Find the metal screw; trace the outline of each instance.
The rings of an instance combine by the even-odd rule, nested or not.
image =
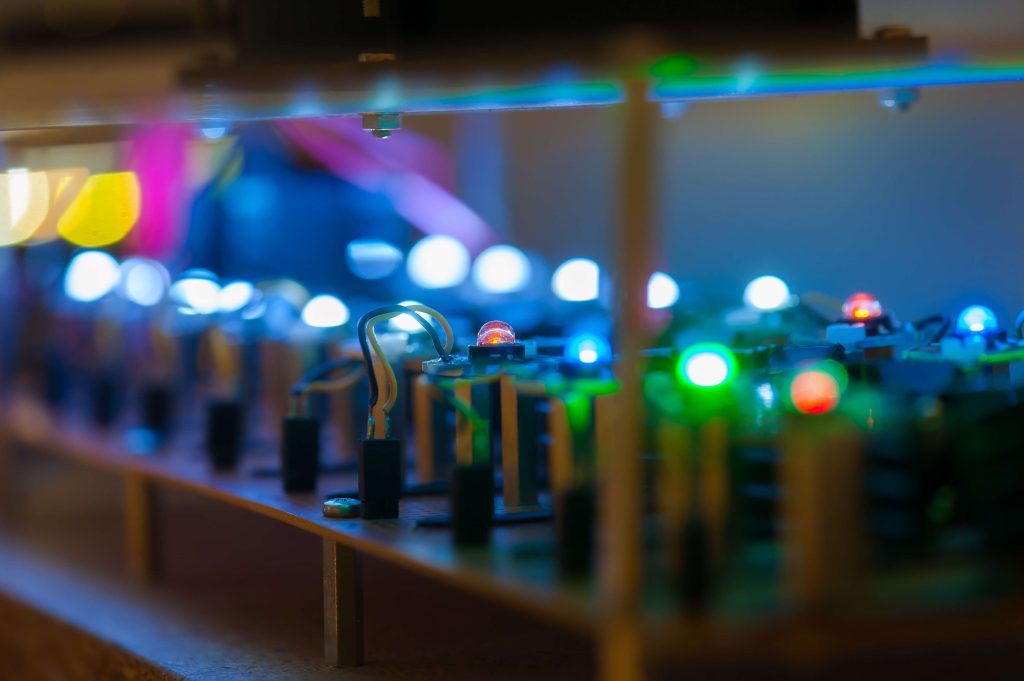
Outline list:
[[[362,116],[362,129],[369,131],[376,139],[385,139],[391,136],[393,132],[401,129],[401,114],[397,113],[364,113]]]

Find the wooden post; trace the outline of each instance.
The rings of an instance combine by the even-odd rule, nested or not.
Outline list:
[[[417,480],[421,483],[427,483],[435,481],[437,477],[434,446],[434,415],[433,404],[437,390],[430,383],[427,375],[421,375],[416,378],[413,388],[414,393],[413,397],[414,407],[413,411],[414,431],[414,437],[416,445],[416,470]]]
[[[362,586],[360,557],[355,549],[325,537],[323,541],[323,594],[324,616],[324,650],[326,663],[333,667],[346,667],[363,664]]]
[[[784,585],[791,601],[798,610],[811,612],[859,599],[865,565],[862,484],[862,455],[860,443],[850,425],[833,416],[792,416],[786,426],[782,442],[781,479],[785,490],[781,510],[786,530],[783,544],[786,552]]]
[[[125,556],[128,570],[133,579],[141,583],[149,582],[156,576],[157,562],[155,488],[152,482],[137,473],[127,472],[123,481],[123,516]]]
[[[646,300],[647,279],[651,275],[654,229],[654,133],[657,122],[655,107],[646,101],[648,82],[642,75],[626,81],[626,102],[620,111],[621,127],[619,212],[616,227],[617,278],[616,305],[618,362],[615,368],[620,387],[612,447],[608,457],[599,500],[601,545],[601,592],[607,618],[600,642],[600,676],[607,681],[634,681],[644,677],[644,650],[640,607],[643,568],[642,441],[644,410],[641,377],[644,367],[641,352],[649,339]],[[624,45],[620,52],[624,67],[635,67],[647,60],[644,46]]]

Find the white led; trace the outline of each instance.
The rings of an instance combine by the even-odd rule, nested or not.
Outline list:
[[[783,280],[775,276],[768,275],[758,277],[751,281],[744,290],[743,299],[748,306],[764,311],[777,310],[791,305],[791,294],[788,286]]]
[[[301,313],[302,321],[309,326],[317,328],[329,328],[344,325],[350,318],[350,313],[348,308],[341,300],[334,296],[325,294],[313,297],[304,306]]]
[[[485,249],[477,258],[473,265],[472,276],[474,282],[483,292],[499,294],[519,292],[528,285],[532,274],[532,269],[529,259],[520,249],[507,245],[497,245]]]
[[[592,260],[584,258],[573,258],[562,263],[554,272],[551,284],[554,294],[562,300],[576,302],[595,300],[599,295],[600,268],[598,264]]]
[[[469,252],[463,244],[450,236],[434,235],[422,239],[410,251],[407,262],[407,271],[411,282],[423,288],[430,289],[449,288],[462,283],[468,275],[470,264]]]
[[[662,309],[671,307],[677,303],[680,294],[680,290],[676,281],[668,274],[661,272],[655,272],[649,279],[647,287],[647,304],[649,308],[656,309]]]
[[[63,284],[64,292],[69,298],[81,302],[90,302],[98,300],[112,291],[120,281],[121,272],[117,261],[110,255],[101,251],[85,251],[73,257],[67,268]]]

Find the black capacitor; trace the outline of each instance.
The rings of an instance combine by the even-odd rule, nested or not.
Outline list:
[[[402,450],[400,440],[392,438],[363,440],[360,445],[359,464],[359,493],[364,519],[390,519],[397,518],[399,513],[399,502],[402,486]]]
[[[320,465],[320,421],[315,417],[289,416],[283,419],[281,454],[281,472],[284,491],[290,493],[315,492]]]
[[[451,498],[453,542],[457,545],[483,545],[489,543],[494,507],[494,484],[493,471],[490,466],[472,465],[458,465],[453,468],[452,475]]]
[[[555,514],[558,565],[560,574],[564,577],[581,577],[589,574],[592,562],[595,515],[595,496],[593,487],[589,485],[578,485],[565,490],[560,495]]]
[[[223,470],[236,468],[239,458],[243,435],[244,412],[241,404],[235,401],[211,401],[207,408],[208,413],[206,439],[207,453],[214,468]]]

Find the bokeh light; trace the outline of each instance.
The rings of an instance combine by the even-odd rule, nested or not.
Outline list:
[[[787,284],[780,277],[769,275],[757,277],[746,285],[743,295],[744,304],[762,311],[769,311],[781,309],[791,304],[791,293]]]
[[[356,239],[349,243],[346,249],[346,261],[350,270],[358,277],[370,280],[380,279],[390,275],[401,265],[403,254],[397,247],[387,241],[376,239]]]
[[[585,258],[572,258],[562,263],[553,273],[551,285],[554,293],[561,300],[576,302],[594,300],[598,298],[600,282],[600,267],[595,261]]]
[[[488,293],[503,294],[521,291],[529,284],[532,274],[532,269],[529,259],[520,249],[507,245],[496,245],[486,249],[477,257],[472,268],[472,278],[477,287]]]
[[[221,288],[217,282],[204,276],[185,276],[171,286],[170,297],[183,307],[182,311],[205,315],[213,314],[219,309]]]
[[[242,309],[252,301],[255,293],[255,288],[249,282],[241,281],[234,281],[224,286],[218,293],[218,310],[223,313],[235,312]]]
[[[100,251],[85,251],[74,256],[69,263],[64,277],[63,288],[67,297],[80,302],[92,302],[104,297],[114,289],[120,281],[121,271],[116,259],[107,253]]]
[[[729,381],[735,372],[736,366],[735,358],[731,350],[726,346],[716,343],[699,343],[689,347],[680,356],[676,366],[677,378],[687,384],[701,388],[709,388],[723,385]]]
[[[821,369],[812,369],[802,371],[795,376],[790,383],[789,389],[791,402],[796,410],[805,414],[823,414],[833,411],[838,404],[842,390],[840,384],[832,373]]]
[[[23,168],[13,168],[0,175],[0,246],[21,243],[31,238],[42,225],[48,213],[50,202],[50,193],[48,177],[45,172],[31,172]]]
[[[465,280],[469,272],[470,260],[469,252],[463,244],[450,236],[440,235],[432,235],[421,240],[411,249],[407,261],[407,271],[411,281],[422,288],[431,289],[447,288],[459,285]]]
[[[58,222],[58,230],[61,236],[73,244],[89,247],[97,247],[114,243],[125,237],[138,220],[141,207],[141,190],[136,174],[129,172],[91,175]]]
[[[678,283],[668,274],[661,272],[655,272],[649,279],[647,287],[647,306],[652,309],[660,309],[669,308],[675,305],[679,301],[680,291]]]
[[[591,333],[581,333],[570,336],[566,344],[564,354],[568,362],[589,365],[610,360],[611,356],[611,347],[609,341],[602,336]]]
[[[170,283],[170,277],[165,267],[159,262],[143,258],[129,258],[120,265],[120,282],[119,291],[124,298],[141,306],[148,307],[156,305],[162,301],[168,290]]]
[[[306,325],[316,328],[329,328],[341,326],[350,320],[350,309],[337,297],[326,294],[322,294],[313,297],[306,303],[301,312],[301,319]]]

